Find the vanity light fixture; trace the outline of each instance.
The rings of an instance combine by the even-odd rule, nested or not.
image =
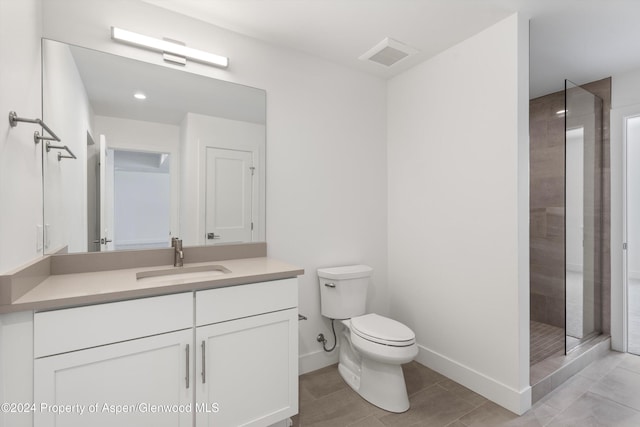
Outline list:
[[[146,95],[144,93],[140,92],[136,92],[134,95],[135,98],[139,100],[144,100],[146,99]]]
[[[199,62],[223,68],[228,68],[229,58],[210,53],[187,47],[181,44],[171,41],[158,39],[116,27],[111,27],[111,36],[113,40],[147,48],[153,50],[160,51],[170,56],[170,61],[186,64],[186,58]],[[176,60],[176,56],[183,59],[182,61]]]

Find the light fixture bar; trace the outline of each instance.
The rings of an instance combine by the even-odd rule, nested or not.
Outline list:
[[[148,48],[154,50],[165,52],[192,59],[192,60],[212,65],[223,68],[228,68],[229,58],[218,55],[202,51],[164,40],[158,39],[133,32],[116,27],[111,27],[111,36],[114,40]]]

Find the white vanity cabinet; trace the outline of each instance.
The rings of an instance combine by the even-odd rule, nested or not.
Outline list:
[[[193,399],[192,366],[193,326],[193,293],[179,294],[38,313],[34,317],[34,415],[34,426],[90,426],[95,427],[121,425],[192,426],[193,414],[186,409]]]
[[[38,408],[34,413],[35,426],[99,427],[122,426],[192,426],[192,413],[186,409],[192,400],[192,390],[187,387],[186,381],[188,368],[186,349],[193,340],[192,330],[186,330],[68,353],[36,360],[35,367],[35,401],[37,405],[48,404],[51,408]],[[69,405],[68,412],[57,414],[57,405]]]
[[[297,279],[288,279],[271,282],[206,291],[196,293],[196,406],[215,409],[196,413],[196,426],[268,426],[296,414],[298,410],[298,340]]]
[[[34,412],[34,427],[137,425],[142,426],[243,426],[266,427],[298,413],[298,359],[297,278],[251,284],[37,313],[34,317],[34,402],[38,407]],[[63,409],[71,413],[56,413]]]

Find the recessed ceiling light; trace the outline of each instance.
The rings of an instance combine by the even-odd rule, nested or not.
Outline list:
[[[142,100],[146,99],[146,95],[144,93],[140,92],[136,92],[134,95],[135,98],[141,100]]]

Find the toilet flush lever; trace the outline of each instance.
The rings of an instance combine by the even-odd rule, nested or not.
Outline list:
[[[337,286],[333,283],[325,283],[324,286],[331,288],[335,288]]]

